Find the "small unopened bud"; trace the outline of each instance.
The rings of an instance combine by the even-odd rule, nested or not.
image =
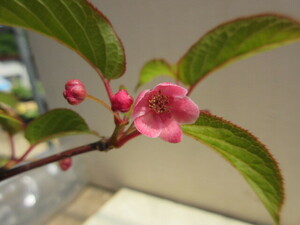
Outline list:
[[[133,98],[130,96],[126,90],[120,89],[117,93],[113,95],[111,101],[112,99],[112,110],[115,111],[119,111],[124,113],[129,111],[131,106],[133,102]]]
[[[59,165],[61,169],[61,170],[65,171],[69,169],[72,165],[72,159],[70,158],[66,158],[64,159],[63,159],[59,161]]]
[[[64,98],[68,101],[68,103],[72,105],[76,105],[80,103],[86,98],[87,94],[86,89],[84,85],[81,81],[76,79],[71,79],[73,80],[69,80],[65,85],[65,89],[63,93]]]

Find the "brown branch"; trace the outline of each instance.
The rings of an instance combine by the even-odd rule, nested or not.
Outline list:
[[[63,152],[43,158],[32,162],[30,162],[20,166],[14,167],[11,169],[2,169],[0,172],[0,181],[1,181],[24,172],[27,171],[43,166],[47,164],[67,158],[84,153],[97,150],[100,151],[107,151],[111,149],[107,144],[108,143],[101,141],[97,142],[82,146],[67,150]]]

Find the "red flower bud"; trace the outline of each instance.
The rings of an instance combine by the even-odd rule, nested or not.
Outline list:
[[[72,105],[76,105],[80,103],[86,98],[87,94],[86,89],[84,85],[81,81],[76,79],[71,79],[73,80],[69,80],[65,85],[65,90],[63,93],[64,98],[68,101],[68,103]]]
[[[130,96],[126,90],[120,89],[117,93],[113,95],[111,99],[112,103],[112,110],[115,111],[119,111],[124,113],[129,111],[131,106],[133,102],[133,98]]]
[[[64,159],[63,159],[59,161],[59,165],[61,169],[61,170],[65,171],[69,169],[72,165],[72,159],[70,158],[66,158]]]

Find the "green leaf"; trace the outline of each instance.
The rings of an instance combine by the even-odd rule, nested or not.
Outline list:
[[[1,104],[4,104],[10,107],[15,108],[18,102],[17,98],[12,94],[10,93],[0,92],[0,107],[1,109]]]
[[[247,131],[229,122],[222,119],[206,113],[201,113],[198,119],[194,124],[188,125],[183,125],[182,128],[184,133],[209,146],[215,150],[231,163],[243,176],[255,192],[271,215],[275,223],[279,225],[279,212],[283,203],[284,195],[284,191],[281,173],[275,160],[263,144],[258,141],[256,137],[255,137]]]
[[[124,73],[125,67],[125,55],[123,47],[120,41],[107,18],[90,3],[86,0],[7,0],[0,0],[0,24],[4,25],[20,27],[38,32],[52,38],[74,50],[92,65],[96,70],[100,70],[105,78],[112,79],[120,77]]]
[[[11,134],[14,134],[23,129],[24,125],[22,121],[14,116],[8,114],[0,110],[0,124],[3,129]]]
[[[18,48],[14,34],[11,32],[2,32],[0,36],[0,56],[3,57],[16,57],[18,54]]]
[[[24,128],[24,124],[22,120],[19,117],[15,110],[16,105],[17,107],[18,102],[17,98],[13,94],[2,92],[0,92],[0,124],[3,129],[8,132],[12,135],[16,133]]]
[[[265,15],[261,15],[245,18],[241,18],[221,25],[209,32],[193,45],[178,63],[178,67],[179,79],[184,83],[190,85],[194,85],[215,69],[219,68],[226,65],[234,60],[240,59],[255,53],[271,49],[277,47],[299,40],[300,36],[300,24],[292,19],[278,15],[269,14]]]
[[[74,111],[66,109],[54,109],[38,117],[29,124],[25,131],[25,138],[29,141],[31,145],[35,145],[41,142],[46,141],[51,139],[68,135],[81,134],[93,134],[93,130],[92,132],[82,117]]]
[[[144,65],[140,73],[139,81],[136,87],[136,89],[145,84],[160,76],[169,76],[175,79],[176,79],[176,76],[174,70],[171,65],[166,62],[165,60],[161,59],[155,59],[151,60]]]

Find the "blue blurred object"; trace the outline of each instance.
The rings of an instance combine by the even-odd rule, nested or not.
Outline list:
[[[12,86],[12,84],[6,79],[2,77],[0,77],[0,91],[9,92],[11,90]]]

